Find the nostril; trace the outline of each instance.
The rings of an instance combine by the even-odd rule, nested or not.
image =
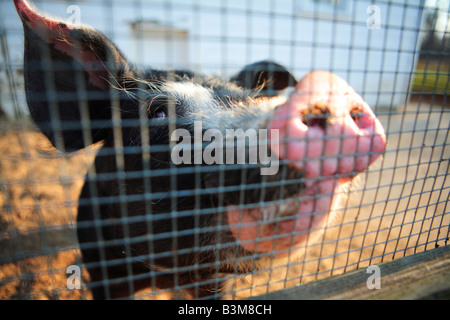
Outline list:
[[[357,126],[360,127],[360,122],[361,118],[363,115],[363,109],[361,105],[357,104],[356,104],[352,106],[350,110],[350,115]]]
[[[328,103],[320,102],[314,104],[311,106],[300,111],[300,116],[303,123],[309,127],[318,126],[324,130],[325,130],[328,124],[330,117],[330,112],[328,107]]]

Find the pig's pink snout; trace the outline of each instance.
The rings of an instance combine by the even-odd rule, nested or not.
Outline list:
[[[380,123],[370,108],[354,90],[341,78],[333,74],[323,71],[314,71],[305,76],[297,85],[294,93],[287,102],[276,109],[274,115],[269,124],[269,132],[274,129],[278,130],[279,138],[279,143],[271,141],[272,151],[279,155],[280,160],[286,160],[296,169],[304,171],[305,178],[314,178],[333,175],[350,176],[365,170],[384,151],[386,140],[384,131]]]

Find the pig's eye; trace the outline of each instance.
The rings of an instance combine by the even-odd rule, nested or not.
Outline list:
[[[161,110],[156,112],[155,113],[153,117],[154,118],[161,119],[165,119],[167,116],[166,112]]]
[[[151,113],[150,117],[154,119],[166,119],[167,117],[167,111],[163,108],[157,108]]]

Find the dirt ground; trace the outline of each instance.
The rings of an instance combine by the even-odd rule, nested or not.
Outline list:
[[[450,117],[449,108],[431,107],[427,104],[412,103],[407,108],[391,113],[379,110],[379,116],[389,136],[385,155],[370,168],[370,172],[360,175],[349,191],[349,197],[343,203],[343,209],[334,216],[318,244],[308,244],[302,255],[271,265],[269,270],[231,280],[226,286],[230,293],[226,298],[241,298],[283,288],[411,254],[448,243],[450,218],[448,201],[450,189],[449,167],[450,155]],[[83,285],[81,289],[69,290],[66,286],[67,277],[66,268],[70,265],[82,265],[75,233],[75,222],[77,200],[86,172],[94,158],[98,145],[69,156],[56,152],[45,138],[29,122],[0,122],[0,299],[92,299],[91,294]],[[141,298],[170,298],[167,294],[152,296],[145,295]]]
[[[90,293],[85,290],[67,290],[65,283],[67,278],[65,269],[69,265],[80,264],[76,238],[73,227],[76,215],[76,202],[83,183],[83,177],[94,155],[94,148],[67,157],[56,152],[51,146],[47,139],[28,123],[2,123],[0,137],[0,273],[0,299],[72,299],[89,298]]]

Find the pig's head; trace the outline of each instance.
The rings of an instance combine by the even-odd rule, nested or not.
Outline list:
[[[232,258],[260,255],[282,255],[304,242],[310,231],[322,227],[332,207],[335,190],[367,167],[384,151],[385,137],[383,129],[370,108],[342,78],[324,71],[312,71],[299,82],[284,68],[272,62],[262,62],[250,65],[229,81],[194,75],[188,72],[174,71],[139,70],[131,65],[117,47],[99,32],[87,26],[79,26],[45,17],[22,0],[14,0],[16,7],[23,24],[25,36],[24,66],[27,101],[32,118],[56,148],[68,152],[81,149],[96,142],[104,141],[95,162],[95,174],[88,176],[80,198],[78,234],[80,242],[90,244],[100,240],[106,253],[89,258],[91,248],[83,251],[85,262],[94,262],[98,258],[109,260],[122,258],[140,265],[132,271],[143,270],[167,270],[178,266],[177,274],[190,274],[191,270],[185,267],[196,264],[203,273],[244,271]],[[236,138],[227,139],[229,130],[255,131],[259,148],[252,149],[250,138],[244,143]],[[270,97],[289,86],[295,86],[293,93],[285,100]],[[249,160],[257,152],[259,156],[271,154],[269,164]],[[239,163],[239,151],[243,153],[244,164]]]

